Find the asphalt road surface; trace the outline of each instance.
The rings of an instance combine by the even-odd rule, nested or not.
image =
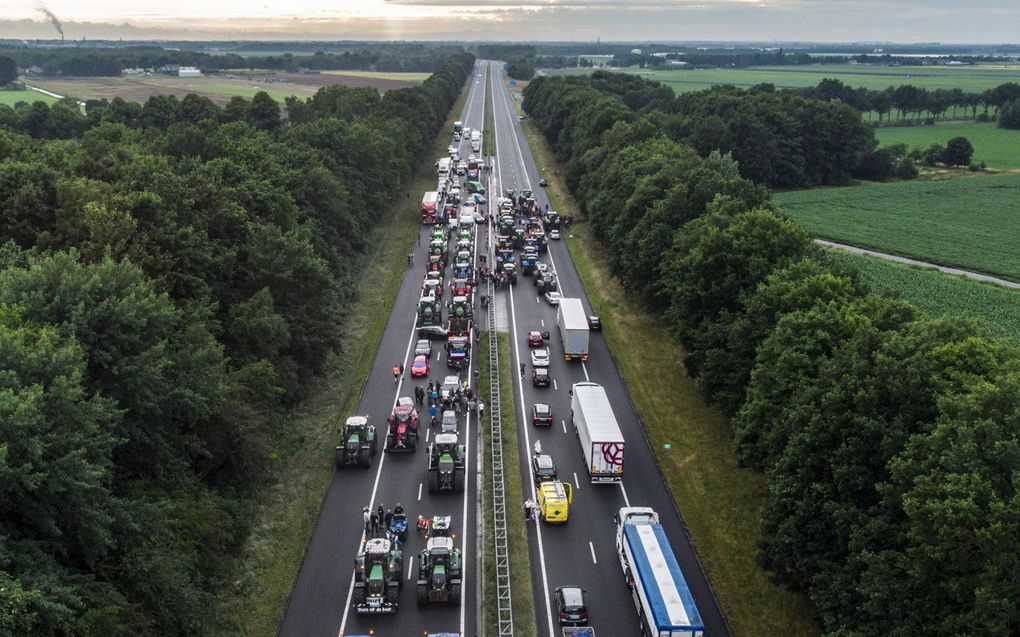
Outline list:
[[[423,420],[417,451],[412,454],[383,453],[388,416],[398,396],[414,397],[414,387],[457,373],[446,366],[442,341],[435,341],[429,378],[412,380],[410,373],[416,335],[415,318],[425,271],[428,227],[421,228],[423,237],[405,274],[357,409],[356,415],[368,415],[379,435],[379,450],[369,469],[350,467],[334,471],[278,632],[283,637],[317,637],[372,634],[381,637],[401,637],[432,632],[457,632],[467,636],[476,635],[476,527],[477,425],[472,416],[459,415],[460,442],[467,446],[468,466],[466,492],[429,494],[426,485],[428,420],[427,406],[420,410]],[[362,507],[381,503],[390,510],[399,502],[405,507],[411,527],[403,549],[404,581],[398,612],[390,615],[356,615],[351,605],[355,559],[364,537]],[[414,532],[417,515],[452,514],[452,528],[464,557],[462,596],[460,606],[430,605],[420,609],[416,604],[417,553],[424,547],[423,538]],[[484,121],[484,67],[478,64],[461,120],[467,128],[482,129]],[[405,372],[395,384],[391,368],[403,363]],[[463,158],[470,154],[470,140],[461,141]],[[460,374],[462,379],[471,378],[473,367]],[[477,246],[481,242],[484,226],[478,226]],[[351,414],[337,414],[338,425]],[[447,289],[443,302],[450,297]]]
[[[638,637],[641,633],[638,617],[617,556],[613,515],[622,506],[650,506],[659,514],[702,617],[709,637],[729,636],[729,630],[663,480],[618,371],[599,331],[591,333],[589,362],[565,362],[556,327],[556,311],[536,291],[532,277],[523,277],[506,294],[512,333],[512,369],[525,365],[525,375],[514,374],[514,395],[518,416],[520,470],[525,477],[525,495],[535,496],[529,463],[535,441],[540,441],[542,452],[553,456],[561,480],[572,482],[576,489],[567,524],[555,526],[532,522],[529,529],[533,588],[540,635],[559,635],[553,594],[557,586],[578,585],[586,590],[591,624],[599,636]],[[591,484],[579,443],[571,425],[569,389],[575,382],[593,381],[605,387],[626,442],[625,471],[622,484]],[[492,84],[495,122],[494,129],[497,156],[493,196],[506,188],[533,189],[538,204],[543,208],[549,203],[539,183],[540,177],[497,64],[490,63],[489,79]],[[541,258],[557,271],[561,295],[580,298],[589,314],[591,308],[563,241],[549,240],[549,252]],[[526,336],[529,330],[550,330],[552,388],[535,388],[530,383],[532,367]],[[555,419],[551,427],[532,426],[529,413],[534,402],[548,403]]]

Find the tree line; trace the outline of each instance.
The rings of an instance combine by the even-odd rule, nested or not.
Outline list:
[[[964,634],[993,636],[1020,633],[1020,562],[1020,352],[1015,344],[989,338],[968,320],[928,317],[906,302],[873,294],[856,276],[829,263],[806,231],[777,209],[765,187],[749,179],[734,150],[702,152],[667,111],[646,107],[668,97],[642,93],[629,77],[603,75],[586,82],[570,78],[537,78],[524,91],[528,113],[566,168],[568,185],[625,288],[663,318],[688,351],[683,362],[707,400],[729,414],[733,448],[741,463],[763,472],[768,484],[759,519],[763,536],[758,558],[780,584],[807,594],[828,636]],[[816,149],[805,156],[802,141],[767,135],[758,142],[779,144],[786,154],[820,160]],[[726,91],[709,93],[709,104],[747,99],[753,116],[756,94]],[[827,102],[799,107],[819,109],[845,126],[847,120]],[[750,117],[743,130],[754,135],[761,118]],[[840,127],[828,132],[843,142]]]
[[[152,96],[143,106],[117,99],[82,114],[71,101],[14,108],[0,107],[0,447],[0,633],[16,635],[196,635],[216,622],[211,599],[230,582],[230,567],[251,528],[255,496],[266,484],[274,442],[286,435],[286,412],[337,351],[372,228],[395,192],[412,178],[472,70],[473,56],[462,52],[418,87],[385,92],[331,86],[299,104],[300,119],[282,120],[280,106],[264,93],[220,107],[203,97]]]
[[[169,49],[153,45],[118,47],[53,47],[45,48],[22,45],[0,45],[0,56],[12,58],[23,69],[37,65],[45,76],[119,76],[126,68],[141,68],[156,69],[166,65],[195,66],[209,73],[227,69],[263,69],[294,72],[300,69],[321,70],[370,70],[400,72],[434,72],[445,66],[451,56],[465,51],[461,46],[446,46],[404,45],[393,42],[389,47],[374,47],[370,50],[353,50],[333,53],[320,51],[305,55],[287,53],[264,55],[240,55],[236,53],[210,53],[202,51]]]

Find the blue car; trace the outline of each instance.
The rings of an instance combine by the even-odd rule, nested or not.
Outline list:
[[[486,204],[487,200],[485,196],[481,194],[477,193],[476,192],[473,196],[474,200],[476,204]]]
[[[389,530],[399,539],[401,543],[405,542],[407,537],[407,531],[408,525],[406,513],[398,513],[400,514],[395,514],[391,520],[390,528]]]

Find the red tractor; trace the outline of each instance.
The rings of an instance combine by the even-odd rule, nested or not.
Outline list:
[[[409,397],[400,397],[389,418],[389,432],[387,436],[386,451],[393,452],[406,452],[411,453],[415,452],[418,438],[418,431],[419,421],[417,412],[414,407],[414,401]]]

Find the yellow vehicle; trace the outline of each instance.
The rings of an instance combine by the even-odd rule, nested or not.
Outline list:
[[[537,486],[537,506],[540,518],[545,522],[550,524],[567,522],[569,514],[569,506],[572,501],[572,485],[557,480],[549,482],[544,482]]]

